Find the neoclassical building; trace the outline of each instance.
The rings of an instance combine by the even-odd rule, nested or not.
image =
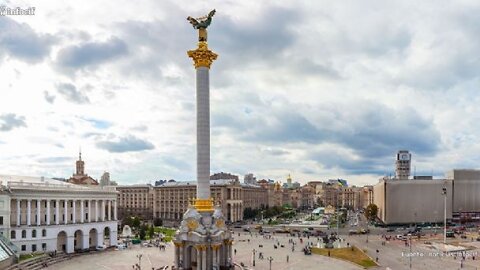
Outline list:
[[[77,185],[57,180],[41,177],[32,177],[0,175],[0,233],[8,238],[17,246],[20,253],[28,253],[38,251],[65,251],[66,253],[93,248],[99,245],[113,246],[117,244],[117,193],[113,187],[108,187]]]

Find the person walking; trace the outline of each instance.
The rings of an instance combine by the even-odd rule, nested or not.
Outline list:
[[[286,258],[287,264],[289,261],[289,255],[287,255]]]

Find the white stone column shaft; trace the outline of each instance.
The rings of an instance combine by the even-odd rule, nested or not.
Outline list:
[[[27,226],[30,226],[31,224],[31,199],[28,199],[27,202]]]
[[[175,246],[175,265],[178,269],[179,267],[179,256],[180,258],[179,253],[180,248],[179,246]]]
[[[20,226],[21,224],[21,211],[19,210],[21,210],[20,206],[21,208],[21,200],[19,199],[17,199],[17,226]]]
[[[92,219],[92,215],[91,212],[92,214],[91,208],[92,200],[88,200],[88,222],[90,223]]]
[[[84,213],[85,215],[84,208],[84,200],[80,200],[81,206],[81,213],[80,222],[83,223],[84,221]]]
[[[107,220],[110,221],[111,221],[111,219],[112,201],[110,200],[108,200],[107,213]]]
[[[64,219],[65,224],[68,224],[68,200],[64,200],[64,215],[65,221]]]
[[[197,94],[196,98],[197,112],[197,156],[197,199],[209,199],[211,195],[210,194],[210,121],[209,98],[209,68],[205,67],[198,67],[196,70],[196,82]]]
[[[207,270],[207,261],[206,250],[205,247],[202,251],[202,268],[203,270]]]
[[[201,256],[202,254],[200,249],[197,249],[197,254],[196,259],[197,267],[201,270],[202,270],[202,267],[200,266],[202,266],[201,262],[202,264],[202,256]]]
[[[113,212],[114,216],[114,220],[117,220],[117,200],[114,200],[114,214]]]
[[[41,200],[37,199],[36,202],[36,211],[37,223],[36,221],[37,226],[40,226],[41,222],[40,210],[41,208]]]
[[[50,225],[50,200],[47,199],[46,202],[46,225]]]
[[[55,209],[55,224],[58,225],[59,225],[59,219],[60,221],[59,214],[60,204],[60,200],[56,200],[55,205],[56,206]]]
[[[105,221],[105,200],[102,200],[101,209],[101,221]]]
[[[72,215],[72,223],[75,224],[76,222],[76,200],[73,200]]]
[[[98,222],[99,218],[98,205],[98,200],[95,200],[95,222]]]

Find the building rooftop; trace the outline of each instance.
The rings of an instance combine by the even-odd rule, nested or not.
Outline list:
[[[237,180],[233,179],[220,179],[216,180],[210,180],[210,184],[211,186],[226,185],[231,185],[235,183],[235,182],[239,184],[238,185],[246,187],[256,187],[260,188],[260,186],[251,184],[241,183]],[[191,186],[189,185],[195,186],[197,185],[197,181],[176,181],[174,182],[169,182],[158,185],[155,187],[164,187],[183,186]]]
[[[21,176],[15,175],[0,175],[0,185],[8,188],[31,189],[54,189],[77,190],[82,190],[86,191],[91,190],[93,191],[98,190],[106,191],[115,190],[114,188],[94,186],[78,185],[55,179],[44,177]]]

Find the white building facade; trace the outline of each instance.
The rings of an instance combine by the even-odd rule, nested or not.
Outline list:
[[[106,187],[77,185],[51,179],[43,178],[12,176],[0,176],[0,180],[2,189],[0,193],[0,232],[17,246],[20,253],[27,253],[39,251],[63,251],[67,253],[94,248],[101,245],[112,246],[117,245],[117,193],[114,188]]]

